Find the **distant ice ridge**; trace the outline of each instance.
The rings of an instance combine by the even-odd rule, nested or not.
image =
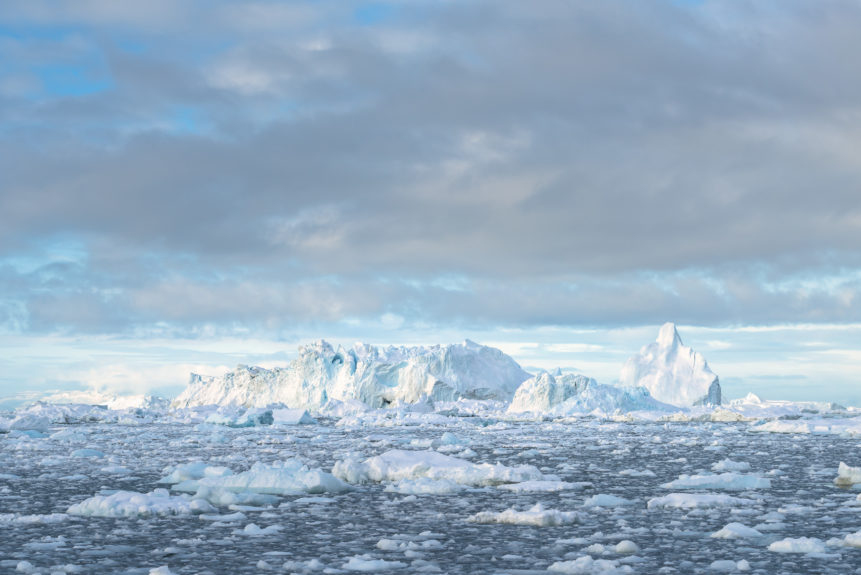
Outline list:
[[[711,371],[704,357],[689,347],[684,345],[673,323],[666,323],[661,328],[656,341],[642,348],[639,354],[631,357],[622,369],[620,380],[621,386],[643,386],[659,401],[682,407],[697,405],[721,405],[721,389],[718,376]]]
[[[667,411],[674,407],[655,400],[644,387],[632,387],[624,388],[596,383],[594,379],[578,374],[560,374],[554,375],[544,372],[522,383],[515,393],[514,397],[508,409],[508,413],[540,413],[544,415],[562,416],[598,412],[604,414],[611,414],[617,411],[627,412],[644,410],[655,411]]]
[[[518,386],[530,376],[513,359],[497,349],[477,344],[468,340],[461,344],[407,347],[378,347],[367,344],[357,344],[348,350],[341,346],[336,349],[326,342],[322,340],[299,348],[299,356],[284,368],[267,369],[256,367],[240,366],[224,376],[210,377],[192,374],[188,387],[173,401],[173,406],[181,408],[208,405],[259,407],[281,403],[293,408],[318,410],[330,400],[347,401],[357,399],[374,408],[384,407],[397,402],[414,403],[423,398],[445,401],[461,398],[510,400]]]

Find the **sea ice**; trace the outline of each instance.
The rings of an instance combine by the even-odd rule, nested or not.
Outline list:
[[[349,571],[370,572],[376,572],[402,568],[407,567],[407,564],[399,561],[392,561],[380,559],[376,559],[368,555],[350,557],[347,562],[343,564],[341,568]]]
[[[589,482],[570,482],[550,480],[531,480],[522,482],[502,484],[497,487],[500,489],[517,493],[540,492],[555,492],[572,489],[582,489],[593,484]]]
[[[206,477],[221,477],[234,474],[228,467],[218,466],[211,466],[203,462],[189,462],[191,463],[180,464],[167,468],[162,472],[168,474],[160,479],[157,483],[168,484],[176,484],[188,480],[197,480]]]
[[[771,480],[753,475],[745,475],[729,472],[716,475],[682,475],[677,479],[660,486],[668,489],[683,489],[706,490],[710,489],[733,490],[767,489],[771,487]]]
[[[701,507],[729,507],[751,505],[757,502],[754,500],[735,497],[723,494],[699,493],[672,493],[667,495],[650,499],[647,503],[648,509],[663,507],[690,509]]]
[[[195,492],[202,488],[210,489],[214,488],[235,492],[249,492],[261,494],[282,495],[313,493],[339,493],[347,491],[351,488],[330,473],[314,468],[310,468],[299,459],[289,459],[268,464],[255,462],[250,469],[240,473],[217,476],[206,476],[202,478],[185,480],[172,488],[178,491]]]
[[[204,500],[193,500],[185,496],[171,496],[166,489],[157,489],[150,493],[142,493],[126,491],[118,491],[110,495],[97,495],[69,507],[66,513],[73,515],[105,517],[125,517],[159,515],[174,515],[211,512],[216,510]]]
[[[838,474],[834,481],[835,484],[839,486],[850,486],[856,484],[861,483],[861,467],[851,467],[841,461],[838,467]]]
[[[384,491],[402,494],[413,495],[442,495],[455,493],[464,489],[464,485],[455,482],[449,479],[431,479],[427,477],[420,477],[415,479],[404,478],[394,483],[387,485]]]
[[[745,572],[750,570],[750,565],[748,561],[744,560],[735,561],[733,560],[715,560],[709,566],[709,570],[725,573]]]
[[[826,547],[822,540],[815,538],[801,537],[799,538],[786,538],[782,540],[771,543],[768,547],[769,551],[781,553],[825,553]]]
[[[727,539],[754,538],[761,537],[763,534],[758,530],[737,522],[733,522],[728,524],[721,529],[711,535],[712,538]]]
[[[719,472],[738,472],[749,471],[751,467],[749,463],[745,462],[739,462],[729,459],[725,459],[716,463],[711,466],[712,471]]]
[[[513,508],[498,512],[480,512],[469,517],[468,521],[476,523],[496,523],[522,525],[545,526],[559,526],[577,522],[578,518],[577,512],[568,512],[551,509],[546,509],[539,503],[525,511],[519,511]]]
[[[545,479],[538,469],[530,465],[508,467],[500,464],[474,463],[433,451],[418,451],[390,450],[380,455],[372,457],[362,462],[356,459],[350,459],[336,462],[332,473],[350,483],[393,481],[405,479],[427,478],[436,480],[447,479],[464,485],[481,486]]]

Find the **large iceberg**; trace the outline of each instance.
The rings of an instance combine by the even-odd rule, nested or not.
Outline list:
[[[497,349],[466,340],[463,344],[407,347],[379,347],[359,343],[348,349],[341,346],[335,348],[322,340],[299,348],[299,356],[286,367],[270,369],[242,366],[222,376],[211,377],[192,374],[188,387],[173,401],[173,406],[181,408],[206,405],[261,407],[279,402],[295,409],[318,409],[330,400],[347,401],[357,399],[372,407],[384,407],[395,402],[414,403],[423,398],[444,401],[466,398],[510,401],[517,387],[530,376],[510,357]]]
[[[630,358],[622,369],[620,380],[621,386],[642,386],[649,390],[651,396],[660,401],[682,407],[697,405],[721,405],[721,391],[718,376],[711,371],[704,357],[689,347],[684,345],[673,323],[666,323],[661,328],[656,341],[642,348],[638,354]]]
[[[522,413],[527,412],[561,416],[598,412],[604,414],[612,414],[617,411],[628,412],[642,410],[657,411],[672,410],[671,406],[655,400],[644,387],[623,388],[597,383],[594,379],[578,374],[552,374],[544,372],[523,382],[516,392],[508,409],[508,413]]]

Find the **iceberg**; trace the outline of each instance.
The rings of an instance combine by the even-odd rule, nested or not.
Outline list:
[[[625,386],[643,386],[650,392],[651,396],[659,401],[682,407],[697,405],[721,405],[721,389],[718,376],[712,372],[703,356],[689,347],[684,345],[674,323],[666,323],[661,328],[656,341],[642,348],[638,355],[631,356],[623,368],[620,377],[620,385]]]
[[[673,410],[673,407],[655,400],[644,387],[632,387],[624,388],[596,383],[594,379],[578,374],[563,374],[555,375],[545,372],[523,382],[517,390],[508,409],[508,413],[538,413],[554,416],[564,416],[596,412],[611,414],[618,411],[627,412],[642,410],[657,411]]]
[[[322,340],[299,348],[299,356],[286,367],[270,369],[240,365],[230,373],[215,377],[192,374],[188,386],[173,402],[173,407],[184,408],[207,405],[261,407],[279,403],[293,409],[318,410],[330,401],[347,402],[358,400],[375,409],[397,403],[415,403],[423,400],[450,401],[462,398],[510,401],[515,391],[522,382],[530,377],[512,358],[498,349],[477,344],[468,340],[461,344],[410,347],[400,346],[379,347],[366,344],[356,344],[351,348],[335,347]]]

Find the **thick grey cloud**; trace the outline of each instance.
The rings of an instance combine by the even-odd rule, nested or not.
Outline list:
[[[630,4],[625,2],[445,3],[393,5],[380,21],[363,22],[360,4],[234,4],[154,3],[132,14],[93,0],[72,11],[48,1],[4,6],[0,14],[19,31],[0,42],[0,61],[14,55],[16,65],[0,74],[0,257],[51,261],[45,244],[73,241],[83,245],[88,256],[51,283],[37,272],[5,271],[0,294],[0,319],[36,331],[63,329],[113,332],[166,322],[192,326],[208,322],[286,329],[296,322],[328,322],[393,313],[415,321],[494,325],[655,323],[667,318],[694,324],[861,320],[857,281],[861,248],[861,163],[854,151],[861,136],[861,79],[850,56],[861,51],[861,7],[855,2],[730,2]],[[79,69],[109,87],[63,94],[32,70],[51,64]]]

